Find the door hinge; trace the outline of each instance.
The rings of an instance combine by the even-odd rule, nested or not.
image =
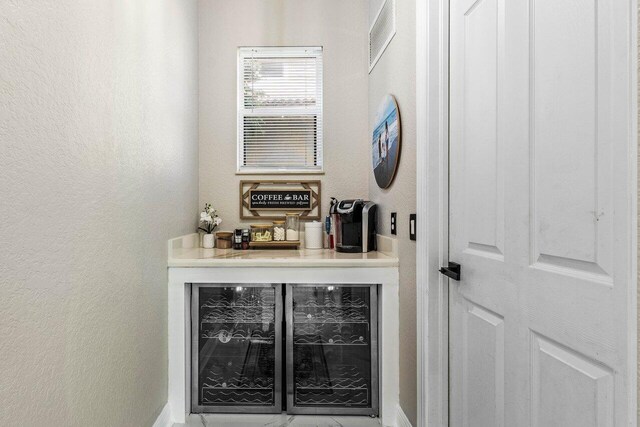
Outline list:
[[[449,262],[447,267],[441,267],[439,271],[439,272],[452,279],[458,281],[460,281],[461,277],[461,265],[457,263],[453,262]]]

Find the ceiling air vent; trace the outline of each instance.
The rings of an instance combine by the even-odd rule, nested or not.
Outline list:
[[[395,0],[385,0],[377,14],[369,31],[369,72],[371,72],[396,33]]]

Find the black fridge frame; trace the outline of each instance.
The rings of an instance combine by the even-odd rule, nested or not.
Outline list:
[[[287,368],[286,373],[287,385],[286,389],[287,395],[287,413],[292,414],[335,415],[360,415],[379,416],[379,397],[378,326],[378,284],[342,284],[332,283],[328,284],[308,283],[298,283],[296,284],[286,284],[286,299],[285,303],[286,327],[286,362]],[[329,286],[370,288],[370,327],[371,355],[371,407],[356,407],[352,408],[331,406],[296,406],[294,401],[293,366],[293,287],[329,287]]]
[[[191,402],[191,413],[246,413],[265,414],[282,412],[282,387],[283,383],[282,372],[282,321],[283,317],[282,284],[246,283],[192,283],[191,296]],[[239,286],[249,288],[274,288],[275,296],[275,316],[274,320],[275,336],[274,340],[275,354],[274,367],[275,371],[274,386],[274,405],[268,406],[253,405],[249,406],[218,406],[198,405],[199,389],[198,377],[199,365],[199,324],[200,320],[199,289],[204,288],[237,287]]]
[[[379,386],[379,315],[378,284],[364,283],[291,283],[287,284],[277,283],[191,283],[191,335],[191,361],[189,394],[191,398],[191,413],[242,413],[263,414],[282,413],[286,402],[286,413],[291,414],[335,415],[360,415],[379,416],[380,391]],[[352,408],[329,406],[320,407],[314,406],[295,406],[293,396],[293,308],[292,291],[294,287],[328,287],[331,286],[369,288],[370,292],[371,387],[371,406]],[[275,329],[275,351],[274,406],[216,406],[198,405],[199,337],[199,289],[205,287],[274,287],[276,301],[274,325]],[[286,391],[286,400],[282,397]]]

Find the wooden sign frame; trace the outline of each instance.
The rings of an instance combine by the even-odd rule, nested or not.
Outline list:
[[[239,201],[240,219],[257,219],[272,220],[283,219],[286,212],[300,212],[300,220],[321,220],[321,180],[261,180],[257,181],[249,180],[242,180],[239,187],[240,193]],[[252,209],[250,203],[251,193],[256,190],[264,190],[268,192],[285,192],[289,191],[302,192],[309,191],[311,198],[311,209],[292,208],[266,208]]]

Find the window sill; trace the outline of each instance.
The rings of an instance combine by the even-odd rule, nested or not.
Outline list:
[[[237,170],[235,174],[238,175],[323,175],[325,174],[324,170],[256,170],[247,169],[243,170]]]

